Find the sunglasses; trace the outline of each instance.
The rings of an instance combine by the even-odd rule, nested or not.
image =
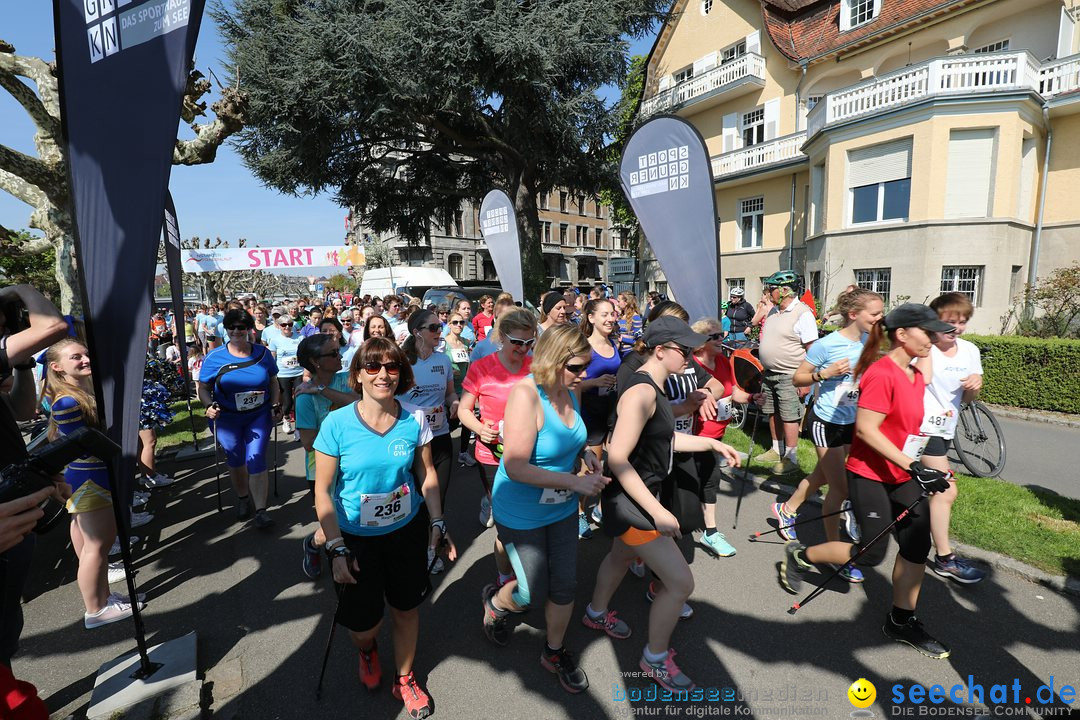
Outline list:
[[[323,353],[318,355],[317,357],[322,358],[339,358],[342,356],[336,352],[330,352],[328,353]]]
[[[287,322],[283,323],[279,323],[279,326],[282,327],[291,327],[292,324]]]
[[[707,336],[710,341],[718,340],[723,338],[723,332],[713,333]]]
[[[673,346],[665,345],[661,345],[662,348],[674,350],[678,352],[682,355],[684,359],[688,357],[692,350],[691,348],[685,348],[681,346],[677,345]]]
[[[517,338],[511,336],[507,336],[506,339],[512,344],[521,347],[527,347],[532,346],[536,342],[536,338],[523,339]]]
[[[434,323],[422,326],[418,329],[426,330],[430,332],[434,332],[441,331],[442,327],[441,323]]]
[[[458,320],[460,321],[450,321],[449,324],[453,326],[462,326],[466,324],[464,323],[466,322]]]
[[[589,363],[566,363],[563,368],[574,374],[579,374],[587,369]]]
[[[229,332],[244,332],[248,330],[247,326],[239,325],[233,325],[235,326],[230,326],[225,329]]]
[[[368,375],[377,375],[381,369],[385,369],[388,374],[392,376],[399,375],[401,368],[401,364],[397,360],[384,363],[376,362],[367,362],[363,364],[363,368]]]

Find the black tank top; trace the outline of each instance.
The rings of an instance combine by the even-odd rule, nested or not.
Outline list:
[[[675,423],[669,400],[646,372],[633,372],[623,391],[641,384],[648,384],[656,394],[655,411],[645,423],[637,444],[629,457],[629,461],[651,492],[655,492],[663,480],[671,471]]]

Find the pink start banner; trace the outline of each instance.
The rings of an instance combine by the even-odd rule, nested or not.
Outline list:
[[[344,267],[363,266],[365,262],[364,247],[357,245],[330,245],[326,246],[287,246],[240,248],[196,249],[183,250],[182,271],[195,273],[217,271],[261,270],[270,271],[317,267]]]

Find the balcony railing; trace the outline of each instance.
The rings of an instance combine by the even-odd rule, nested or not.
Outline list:
[[[868,116],[932,98],[968,95],[991,92],[1029,90],[1047,98],[1080,89],[1080,54],[1040,65],[1029,52],[1018,52],[941,57],[826,94],[809,113],[807,119],[807,135],[811,137],[829,125]]]
[[[658,93],[642,103],[641,116],[647,116],[691,102],[708,94],[741,84],[745,80],[754,79],[764,83],[765,69],[764,57],[756,53],[747,53],[732,61],[725,63]]]
[[[721,180],[723,176],[748,171],[757,171],[771,165],[806,157],[800,149],[807,137],[805,131],[793,134],[719,155],[711,158],[713,177]]]

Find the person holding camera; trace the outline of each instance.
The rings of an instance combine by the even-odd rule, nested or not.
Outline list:
[[[0,469],[25,460],[28,454],[16,421],[33,419],[37,405],[34,355],[67,335],[67,325],[55,307],[39,292],[27,284],[0,288],[0,385],[6,385],[8,377],[12,379],[10,390],[0,392]],[[23,623],[21,598],[31,559],[35,540],[32,530],[44,513],[38,507],[50,494],[65,501],[71,490],[62,481],[54,488],[44,488],[30,495],[0,503],[0,663],[8,667],[17,649]]]

